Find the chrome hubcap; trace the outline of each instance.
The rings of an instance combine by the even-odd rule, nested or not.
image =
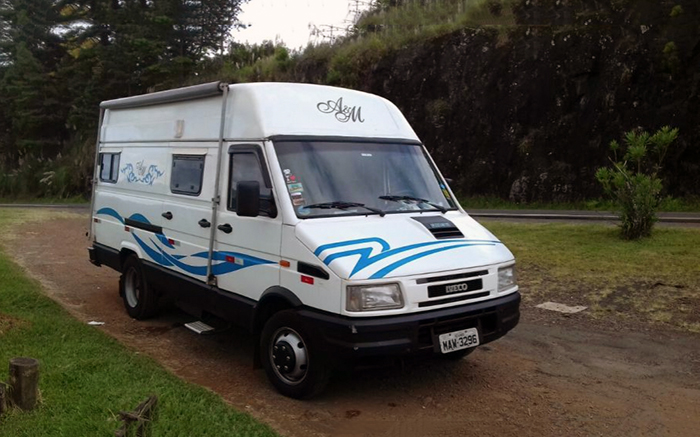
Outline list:
[[[140,293],[141,285],[140,278],[135,268],[131,268],[126,272],[125,283],[125,295],[128,305],[133,308],[138,305],[138,297]]]
[[[307,349],[300,335],[291,328],[284,327],[277,330],[272,337],[269,353],[273,368],[278,377],[288,384],[293,385],[301,383],[306,377],[308,366],[308,360]]]

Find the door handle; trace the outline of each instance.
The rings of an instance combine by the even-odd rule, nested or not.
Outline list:
[[[161,214],[161,215],[168,220],[171,220],[173,218],[173,214],[169,211],[167,212]]]
[[[208,220],[204,219],[201,219],[198,223],[200,227],[207,228],[208,228],[212,225],[211,224]]]
[[[227,224],[218,225],[217,228],[225,233],[229,234],[230,233],[232,232],[232,227],[230,224],[226,223]]]

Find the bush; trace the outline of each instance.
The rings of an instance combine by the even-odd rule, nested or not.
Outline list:
[[[601,168],[596,172],[596,178],[601,184],[604,190],[613,200],[620,213],[622,238],[632,240],[650,236],[654,224],[656,220],[656,211],[660,202],[663,183],[659,176],[661,166],[670,145],[678,137],[678,129],[665,126],[653,135],[643,131],[630,131],[625,134],[624,144],[626,148],[624,153],[619,143],[614,140],[610,143],[610,149],[614,155],[609,158],[613,166]],[[618,155],[622,155],[622,160],[618,159]]]

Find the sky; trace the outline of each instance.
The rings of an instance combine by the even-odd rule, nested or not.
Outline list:
[[[272,41],[281,40],[288,48],[295,49],[306,46],[309,41],[321,41],[320,37],[310,37],[310,24],[319,27],[330,25],[345,28],[350,24],[344,20],[353,18],[352,14],[348,15],[350,3],[356,3],[350,0],[251,0],[244,4],[239,19],[243,23],[251,25],[248,29],[233,32],[233,37],[236,42],[253,44],[262,42],[266,40]]]

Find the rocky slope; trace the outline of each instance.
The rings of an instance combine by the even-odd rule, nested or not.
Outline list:
[[[677,196],[698,195],[700,187],[700,6],[696,0],[666,1],[662,0],[521,0],[513,6],[516,26],[467,28],[389,52],[376,61],[358,63],[357,87],[389,98],[403,110],[445,173],[463,194],[493,194],[519,201],[567,201],[598,196],[601,192],[594,178],[595,169],[607,162],[609,141],[621,138],[623,132],[638,127],[653,131],[667,124],[681,129],[680,138],[672,149],[664,170],[669,194]],[[329,66],[303,59],[294,70],[295,80],[324,82]]]

